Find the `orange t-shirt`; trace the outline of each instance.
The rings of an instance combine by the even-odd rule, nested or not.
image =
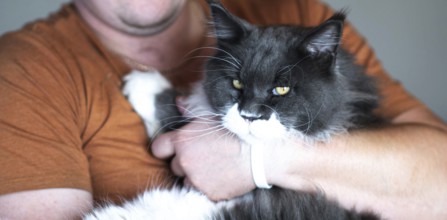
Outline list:
[[[148,187],[172,184],[173,179],[167,162],[154,158],[148,150],[149,141],[147,137],[141,120],[121,93],[122,77],[130,71],[121,58],[104,47],[80,17],[73,5],[66,5],[57,13],[44,20],[40,20],[27,25],[21,30],[3,35],[0,40],[0,194],[48,188],[77,188],[92,192],[96,200],[118,200],[131,197]],[[333,13],[326,5],[314,0],[227,0],[223,3],[235,14],[255,24],[298,24],[306,26],[316,26]],[[365,66],[368,74],[375,76],[378,80],[381,92],[384,98],[378,111],[384,117],[391,118],[411,108],[422,104],[411,96],[397,83],[386,74],[373,52],[351,26],[346,25],[342,46],[356,55],[358,63]],[[195,81],[196,77],[181,73],[177,82]],[[206,2],[200,1],[206,11]]]

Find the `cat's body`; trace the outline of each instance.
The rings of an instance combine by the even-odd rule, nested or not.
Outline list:
[[[249,145],[260,142],[281,141],[293,138],[304,139],[310,143],[314,141],[329,141],[331,135],[367,125],[376,120],[372,113],[378,102],[374,81],[366,76],[361,68],[354,64],[354,58],[338,46],[342,33],[344,14],[337,14],[320,26],[313,28],[281,26],[256,27],[230,14],[217,2],[211,2],[211,8],[218,42],[215,55],[209,59],[204,80],[190,98],[186,112],[192,116],[220,115],[221,124]],[[289,219],[378,219],[377,216],[344,209],[335,202],[329,200],[321,193],[298,192],[274,187],[270,189],[257,189],[246,195],[229,201],[214,203],[194,190],[182,189],[148,191],[136,200],[122,207],[110,206],[104,209],[97,210],[85,219],[115,219],[110,217],[115,212],[118,219]],[[172,116],[162,116],[170,120],[164,121],[159,119],[160,113],[166,113],[165,106],[175,113],[170,104],[158,102],[158,113],[145,111],[153,105],[141,104],[141,92],[134,88],[137,80],[141,85],[146,80],[164,80],[155,73],[148,77],[148,73],[135,73],[128,76],[124,92],[134,106],[136,111],[140,113],[148,126],[156,124],[165,129],[176,123]],[[159,90],[146,92],[153,100]],[[148,130],[149,135],[154,135],[156,131]],[[159,85],[166,85],[166,81]]]
[[[196,191],[183,188],[166,189],[162,190],[156,189],[143,193],[139,197],[132,201],[127,202],[121,206],[111,204],[98,209],[84,217],[84,220],[184,220],[375,220],[379,219],[376,215],[367,212],[359,213],[354,210],[348,210],[341,208],[339,204],[334,201],[329,201],[322,193],[314,193],[298,192],[274,187],[270,189],[257,189],[243,196],[227,201],[223,201],[215,203],[202,194]]]

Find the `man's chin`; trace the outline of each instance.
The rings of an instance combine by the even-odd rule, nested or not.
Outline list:
[[[179,5],[178,7],[173,8],[163,16],[156,20],[150,20],[146,21],[138,20],[133,17],[127,18],[120,17],[120,20],[123,26],[122,28],[126,33],[134,35],[141,36],[154,35],[159,33],[170,27],[176,20],[181,12],[183,6]]]

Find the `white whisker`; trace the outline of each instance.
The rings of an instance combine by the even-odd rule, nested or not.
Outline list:
[[[212,134],[226,129],[226,128],[221,125],[213,127],[211,127],[207,129],[197,130],[188,130],[180,129],[178,130],[187,131],[193,133],[197,133],[201,135],[192,135],[191,137],[179,140],[177,141],[180,142],[185,142],[193,140],[199,138],[205,137]],[[206,133],[203,133],[203,131],[206,131]]]
[[[239,69],[240,67],[238,63],[236,63],[236,64],[227,59],[217,57],[213,56],[207,56],[201,55],[199,56],[195,56],[192,58],[206,58],[220,60],[225,62]]]

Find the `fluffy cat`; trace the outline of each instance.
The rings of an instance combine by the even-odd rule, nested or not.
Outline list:
[[[319,26],[311,28],[292,26],[275,26],[257,27],[232,15],[218,1],[210,1],[210,5],[217,39],[216,54],[207,61],[205,78],[189,99],[188,111],[192,117],[199,115],[220,115],[222,125],[248,144],[293,138],[302,138],[309,142],[318,141],[329,141],[330,135],[365,126],[377,120],[372,112],[377,105],[378,99],[374,81],[364,74],[362,68],[356,65],[352,56],[339,47],[343,27],[344,13],[338,13]],[[323,193],[311,193],[288,190],[275,187],[268,189],[257,189],[241,197],[216,203],[209,200],[199,192],[189,189],[179,187],[170,190],[160,189],[149,191],[122,206],[108,205],[86,216],[85,219],[248,219],[380,219],[375,214],[343,209],[337,202],[328,200]],[[143,118],[151,136],[155,135],[158,129],[176,128],[185,121],[178,119],[178,110],[172,105],[175,93],[164,91],[170,84],[158,73],[141,73],[135,72],[126,77],[126,85],[123,91],[136,110]]]

